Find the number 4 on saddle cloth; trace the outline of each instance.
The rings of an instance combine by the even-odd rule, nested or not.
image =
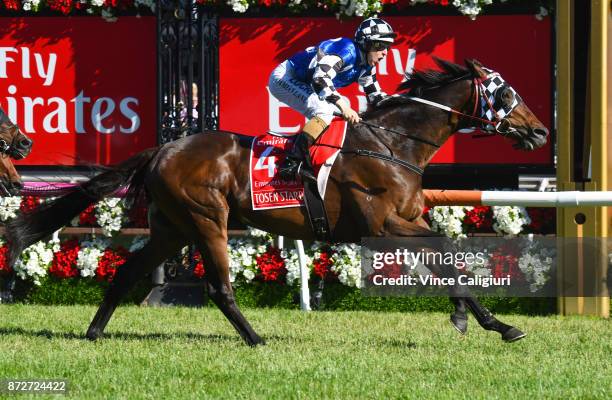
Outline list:
[[[314,171],[317,181],[316,188],[313,182],[306,189],[306,195],[303,182],[299,179],[287,181],[279,177],[277,166],[281,165],[288,150],[292,147],[295,136],[287,136],[271,133],[256,137],[252,142],[250,162],[250,184],[253,210],[261,210],[279,208],[306,206],[315,232],[320,239],[325,239],[329,232],[324,232],[327,228],[327,222],[323,204],[327,182],[333,164],[344,142],[347,125],[344,120],[333,120],[329,127],[310,148],[310,153]],[[324,217],[325,221],[319,220]]]

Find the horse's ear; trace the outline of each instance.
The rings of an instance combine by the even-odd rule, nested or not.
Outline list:
[[[480,62],[475,59],[466,59],[465,62],[466,65],[472,73],[473,77],[479,77],[483,78],[487,76],[487,73],[483,70],[483,66]]]

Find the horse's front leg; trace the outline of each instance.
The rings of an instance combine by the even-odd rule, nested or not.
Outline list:
[[[441,235],[431,230],[424,221],[420,219],[413,222],[408,221],[397,215],[388,215],[384,223],[385,233],[391,236],[399,236],[403,237],[420,236],[418,237],[428,236],[439,237]],[[450,301],[454,304],[455,308],[454,312],[450,316],[450,321],[454,328],[463,335],[467,332],[468,322],[467,310],[465,299],[458,294],[455,287],[449,287]],[[447,272],[443,271],[436,265],[427,266],[434,273],[439,276],[447,275]]]

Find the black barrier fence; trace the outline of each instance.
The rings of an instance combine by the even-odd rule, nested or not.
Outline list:
[[[464,297],[468,291],[477,296],[540,297],[555,297],[562,292],[565,296],[590,297],[608,296],[612,280],[612,241],[607,238],[563,238],[534,236],[509,238],[499,237],[471,237],[460,240],[445,238],[364,238],[362,242],[361,271],[363,294],[369,296],[449,296]],[[576,259],[584,260],[577,264],[564,261]],[[579,253],[582,257],[576,258]]]
[[[202,7],[192,0],[175,1],[161,0],[157,9],[158,29],[158,142],[165,143],[189,135],[201,132],[206,129],[218,129],[218,72],[219,68],[218,53],[218,16]]]
[[[218,15],[203,7],[193,0],[160,0],[157,7],[158,37],[158,143],[162,144],[209,129],[218,129],[219,123],[218,92],[219,59],[218,54]],[[203,302],[204,291],[202,281],[194,279],[192,275],[196,264],[195,249],[192,245],[185,255],[180,254],[156,269],[152,276],[154,290],[147,296],[146,303],[154,305],[176,304],[199,305]],[[191,266],[187,270],[176,267],[186,262]]]

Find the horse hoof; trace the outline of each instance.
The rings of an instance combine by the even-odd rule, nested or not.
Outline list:
[[[100,332],[99,332],[96,330],[88,330],[85,337],[91,341],[96,341],[100,336]]]
[[[508,330],[502,334],[502,338],[504,341],[509,343],[517,341],[525,337],[526,335],[525,333],[516,328],[513,327]]]
[[[463,335],[466,334],[468,325],[467,324],[467,315],[463,314],[463,315],[455,313],[453,313],[450,317],[450,321],[453,326],[459,333]]]
[[[246,340],[247,344],[251,347],[262,346],[266,345],[266,344],[265,340],[259,337],[255,337],[257,338],[248,339]]]

